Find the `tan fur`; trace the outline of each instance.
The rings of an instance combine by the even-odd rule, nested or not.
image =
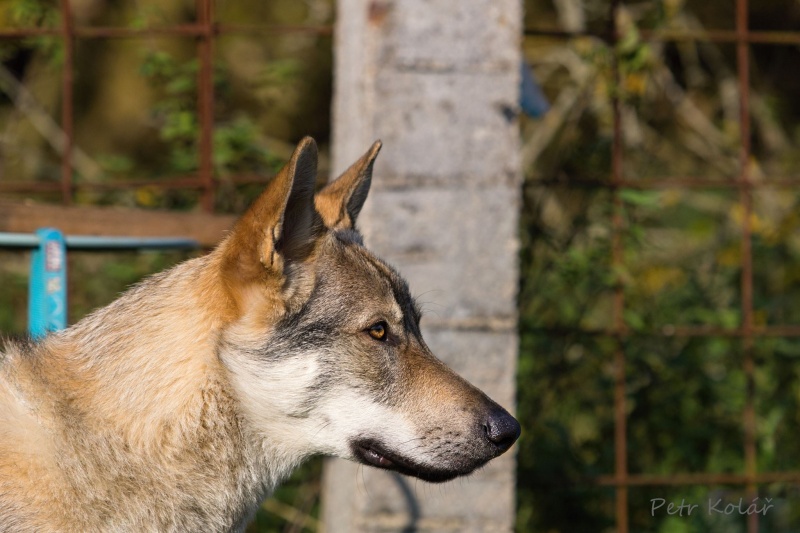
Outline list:
[[[215,251],[145,280],[108,306],[36,344],[8,342],[0,357],[0,532],[83,531],[241,531],[262,500],[305,458],[316,453],[333,454],[435,481],[466,474],[505,450],[516,437],[511,431],[500,446],[487,441],[487,421],[500,408],[434,358],[420,337],[417,312],[400,275],[365,249],[353,227],[366,196],[380,142],[315,198],[316,144],[304,138],[290,160]],[[392,338],[380,344],[366,333],[376,321],[386,323]]]
[[[322,218],[326,226],[331,229],[352,229],[365,199],[370,184],[373,165],[382,145],[380,141],[376,141],[366,153],[342,174],[343,175],[314,197],[315,208]]]

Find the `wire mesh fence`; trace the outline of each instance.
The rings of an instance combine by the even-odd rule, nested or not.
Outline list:
[[[564,349],[564,360],[549,366],[550,376],[571,371],[570,353],[577,361],[586,345],[598,353],[597,371],[608,382],[600,395],[608,401],[607,411],[594,405],[590,409],[606,417],[599,432],[614,443],[596,450],[593,465],[565,480],[561,471],[552,478],[538,480],[550,488],[560,483],[575,484],[573,505],[606,499],[614,502],[609,525],[621,532],[641,529],[643,522],[659,531],[652,518],[670,498],[660,498],[669,493],[681,501],[674,488],[701,485],[712,491],[719,485],[739,487],[745,502],[736,522],[749,532],[764,530],[765,498],[772,483],[800,483],[800,472],[792,461],[782,461],[780,468],[763,469],[765,436],[776,423],[759,414],[760,370],[771,357],[763,342],[799,337],[800,327],[786,314],[765,312],[763,289],[754,270],[778,267],[756,259],[763,214],[755,204],[763,194],[786,194],[800,184],[792,172],[769,174],[754,151],[753,106],[761,103],[752,93],[753,45],[797,46],[800,34],[789,31],[751,29],[749,1],[737,0],[726,8],[731,27],[648,27],[642,16],[631,25],[631,12],[644,6],[611,1],[605,14],[606,27],[580,20],[570,29],[556,29],[528,24],[526,43],[534,49],[541,43],[566,42],[575,50],[593,50],[595,64],[604,62],[610,80],[600,104],[610,106],[610,143],[601,150],[604,159],[583,175],[558,176],[556,170],[526,181],[532,199],[527,207],[541,220],[549,216],[546,198],[582,191],[580,198],[592,196],[570,214],[572,218],[606,217],[604,243],[591,266],[608,274],[596,278],[596,286],[609,289],[598,305],[599,311],[586,311],[571,323],[563,316],[525,324],[525,306],[543,286],[532,283],[528,294],[523,280],[521,333],[526,350],[525,332],[535,330],[552,345],[570,337],[584,339]],[[687,343],[708,343],[706,363],[719,356],[726,366],[737,365],[734,389],[744,398],[740,405],[726,397],[706,397],[708,410],[689,423],[736,440],[729,448],[703,451],[708,454],[739,456],[715,471],[704,470],[708,463],[684,464],[657,472],[648,472],[641,440],[658,441],[664,432],[642,420],[648,400],[652,411],[668,409],[654,389],[660,386],[682,387],[690,379],[707,379],[699,375],[674,382],[639,384],[647,376],[657,374],[650,365],[680,365]],[[659,160],[657,143],[642,149],[636,141],[650,134],[643,126],[678,120],[703,122],[702,113],[685,96],[687,81],[673,82],[667,65],[661,73],[644,55],[649,46],[669,46],[680,55],[684,43],[709,47],[733,61],[728,108],[736,127],[718,144],[729,148],[692,163]],[[697,201],[708,192],[723,207],[707,210],[695,222],[708,225],[715,244],[721,240],[718,228],[728,227],[723,246],[729,251],[726,267],[720,255],[710,258],[718,276],[738,280],[736,289],[727,288],[730,320],[721,320],[720,305],[708,301],[705,315],[658,316],[658,310],[643,311],[642,288],[648,279],[628,280],[634,270],[668,285],[695,265],[669,266],[693,244],[664,236],[666,231],[678,232],[689,202]],[[578,120],[573,103],[593,90],[581,60],[570,61],[560,50],[559,66],[570,71],[571,86],[563,87],[552,109],[564,121],[548,128],[554,131]],[[638,268],[633,242],[659,240],[658,271]],[[643,93],[648,82],[666,95],[663,109],[644,106],[630,94]],[[546,124],[538,126],[523,149],[541,156]],[[589,385],[579,384],[569,394],[590,398]],[[556,69],[543,60],[536,68],[552,78]],[[696,148],[716,132],[705,123],[706,139],[699,138]],[[706,57],[699,68],[713,70],[712,61]],[[636,70],[641,63],[648,63],[646,76]],[[733,413],[738,419],[736,426],[725,425]],[[609,57],[597,59],[597,48],[607,51]],[[735,410],[715,418],[707,412]],[[605,43],[601,48],[587,45],[586,40]],[[648,515],[632,526],[631,516]],[[527,453],[547,451],[532,444]],[[558,212],[562,224],[569,225],[569,218]],[[544,233],[535,223],[527,231]],[[534,253],[531,262],[548,261]],[[689,427],[681,438],[692,441]],[[544,344],[529,343],[531,351]],[[676,215],[675,204],[685,212]],[[667,3],[653,3],[668,10]]]
[[[219,154],[215,154],[215,131],[220,134],[215,118],[220,112],[220,86],[225,83],[215,71],[221,41],[243,36],[269,41],[294,36],[331,36],[332,28],[328,17],[319,17],[325,23],[313,24],[253,24],[236,22],[244,17],[222,19],[216,12],[214,0],[196,0],[193,6],[180,6],[192,12],[188,18],[185,13],[152,21],[134,17],[117,25],[96,25],[89,22],[76,23],[70,0],[59,0],[57,6],[47,2],[33,2],[36,13],[20,25],[12,24],[0,27],[0,44],[22,43],[27,48],[57,47],[56,59],[48,66],[60,70],[59,117],[50,117],[41,109],[26,87],[6,70],[0,82],[19,109],[31,110],[33,124],[47,137],[60,170],[58,180],[49,175],[38,179],[20,179],[7,169],[0,178],[0,192],[11,194],[40,193],[57,195],[60,203],[70,206],[79,192],[130,191],[145,188],[168,190],[196,191],[198,202],[207,213],[215,211],[215,198],[221,181],[233,186],[265,182],[269,176],[235,167],[220,177]],[[192,85],[190,98],[194,101],[192,113],[194,150],[189,155],[194,161],[169,169],[168,175],[146,175],[115,177],[113,165],[110,172],[106,172],[75,143],[76,126],[83,117],[76,116],[76,99],[86,97],[75,93],[87,86],[78,69],[78,55],[91,48],[110,47],[121,50],[128,44],[143,49],[157,50],[143,60],[142,75],[151,77],[153,83],[179,83],[178,74],[194,78],[182,82]],[[157,64],[172,59],[157,51],[163,46],[174,51],[180,48],[178,66]],[[159,68],[173,68],[168,73],[173,79],[161,80]],[[176,91],[167,86],[166,93],[174,95]],[[194,51],[185,49],[192,43]]]

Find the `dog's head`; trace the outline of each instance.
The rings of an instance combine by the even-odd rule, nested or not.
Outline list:
[[[381,145],[377,143],[339,178],[315,194],[316,144],[305,138],[296,149],[290,161],[245,214],[216,253],[216,263],[232,317],[221,333],[220,356],[229,373],[248,425],[271,450],[299,457],[314,453],[330,454],[433,481],[443,481],[468,473],[506,451],[518,438],[521,427],[506,411],[435,358],[423,341],[419,325],[421,316],[405,282],[394,269],[367,251],[354,225],[370,187],[373,164]]]

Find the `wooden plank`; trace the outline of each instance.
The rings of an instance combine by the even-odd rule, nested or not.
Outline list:
[[[30,233],[41,227],[55,227],[68,235],[85,235],[135,237],[182,237],[194,239],[204,247],[210,248],[216,245],[233,225],[237,217],[229,215],[215,215],[198,212],[171,212],[117,208],[64,206],[0,201],[0,232],[11,232]]]

